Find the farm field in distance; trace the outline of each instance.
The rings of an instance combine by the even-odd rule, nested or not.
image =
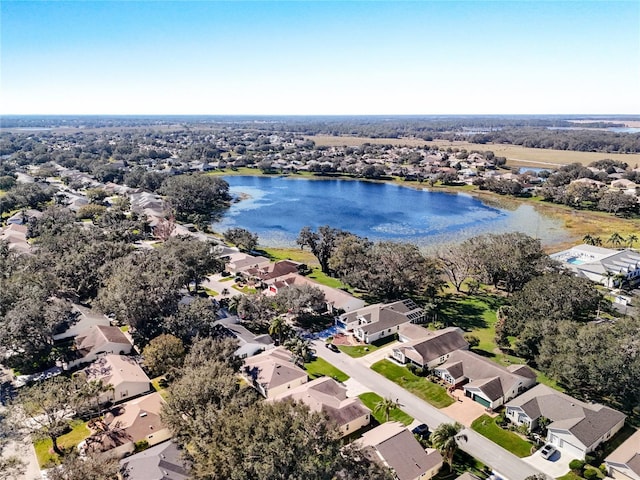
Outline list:
[[[418,146],[427,144],[468,150],[493,151],[496,156],[507,157],[507,166],[538,167],[548,167],[556,165],[564,165],[572,163],[581,163],[586,165],[592,162],[606,158],[623,161],[632,166],[640,163],[640,154],[624,154],[593,152],[584,152],[565,150],[557,150],[533,148],[507,144],[479,144],[461,141],[436,140],[429,142],[420,139],[374,138],[342,136],[316,135],[306,138],[315,142],[319,146],[358,146],[364,143],[400,145]]]

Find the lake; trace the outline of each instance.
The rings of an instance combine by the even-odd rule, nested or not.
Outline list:
[[[375,240],[388,240],[412,242],[428,249],[439,245],[457,242],[479,234],[520,231],[539,238],[545,243],[558,243],[566,240],[568,236],[562,227],[562,222],[542,216],[530,205],[521,204],[509,209],[487,204],[468,194],[436,192],[405,187],[396,184],[345,180],[316,180],[274,176],[229,176],[224,178],[229,183],[231,195],[241,199],[232,205],[221,220],[211,225],[214,230],[220,232],[232,227],[243,227],[259,235],[260,244],[268,246],[292,247],[301,228],[308,225],[314,228],[326,224]]]

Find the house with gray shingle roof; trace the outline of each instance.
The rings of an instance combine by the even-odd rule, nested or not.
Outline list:
[[[454,351],[459,350],[466,350],[470,347],[468,343],[464,338],[462,330],[458,327],[450,327],[436,331],[432,331],[422,328],[428,334],[425,338],[401,344],[394,348],[392,352],[393,358],[402,363],[412,363],[422,368],[432,368],[445,362]],[[413,326],[418,328],[422,327]]]
[[[370,343],[397,334],[401,325],[409,323],[421,323],[425,318],[425,311],[409,299],[399,301],[387,304],[376,304],[361,308],[342,315],[336,320],[336,325],[344,330],[352,332],[357,339],[365,343]]]
[[[186,462],[182,457],[182,453],[175,443],[171,441],[167,441],[128,457],[120,461],[121,466],[124,478],[128,480],[188,480],[188,467]]]
[[[466,396],[487,407],[493,409],[497,408],[536,384],[536,376],[534,372],[524,365],[512,365],[506,368],[470,351],[462,350],[456,350],[450,354],[449,359],[443,364],[435,368],[434,373],[454,387],[462,387]]]
[[[536,429],[542,417],[552,421],[547,427],[547,442],[578,458],[584,458],[588,453],[593,451],[602,443],[608,440],[624,426],[626,416],[620,412],[602,405],[583,402],[547,386],[540,384],[510,402],[506,406],[506,417],[517,425],[526,425],[531,429]]]
[[[307,372],[303,370],[293,363],[292,354],[282,347],[278,347],[261,353],[245,360],[242,375],[258,392],[268,399],[273,398],[284,392],[297,387],[307,382],[308,378]]]
[[[443,465],[443,458],[436,449],[424,449],[408,429],[398,422],[387,422],[367,432],[357,441],[363,448],[364,453],[373,460],[378,462],[391,469],[398,480],[426,480],[434,477]]]
[[[607,468],[607,475],[616,480],[640,480],[640,429],[630,437],[608,456],[604,462]]]

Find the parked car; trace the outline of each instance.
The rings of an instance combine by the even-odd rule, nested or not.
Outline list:
[[[540,451],[542,458],[547,459],[548,459],[556,452],[556,448],[552,445],[548,444],[545,444]]]
[[[428,439],[428,438],[430,434],[429,427],[425,424],[421,424],[412,429],[412,433],[424,439]]]
[[[325,345],[326,347],[334,352],[339,353],[340,351],[336,345],[332,343],[326,343]]]

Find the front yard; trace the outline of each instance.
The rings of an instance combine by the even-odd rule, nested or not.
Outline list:
[[[495,421],[496,419],[487,415],[483,415],[472,423],[471,428],[512,453],[520,458],[530,456],[533,444],[525,440],[516,433],[502,429]]]
[[[338,345],[338,348],[344,353],[354,358],[358,358],[364,356],[373,352],[380,348],[396,341],[395,336],[390,336],[370,344],[352,346],[342,345]]]
[[[372,369],[437,408],[444,408],[454,403],[454,401],[448,394],[445,388],[432,382],[425,378],[420,377],[409,371],[406,367],[400,366],[388,360],[382,360],[370,366]]]
[[[84,422],[80,420],[74,420],[71,424],[71,431],[58,438],[58,445],[62,451],[74,448],[83,440],[90,436],[91,432],[87,426],[88,422]],[[44,468],[48,466],[58,464],[60,460],[57,454],[52,451],[52,443],[50,439],[43,439],[34,441],[34,446],[37,458],[40,468]]]
[[[309,376],[313,379],[324,376],[330,377],[340,382],[344,382],[349,379],[349,376],[326,361],[321,358],[317,357],[312,361],[305,364],[305,368]]]
[[[381,424],[387,422],[385,412],[381,411],[375,412],[374,409],[379,402],[383,400],[378,394],[371,392],[367,392],[358,396],[362,401],[372,412],[372,416]],[[414,419],[399,408],[390,409],[389,421],[398,421],[406,426],[412,423]]]

